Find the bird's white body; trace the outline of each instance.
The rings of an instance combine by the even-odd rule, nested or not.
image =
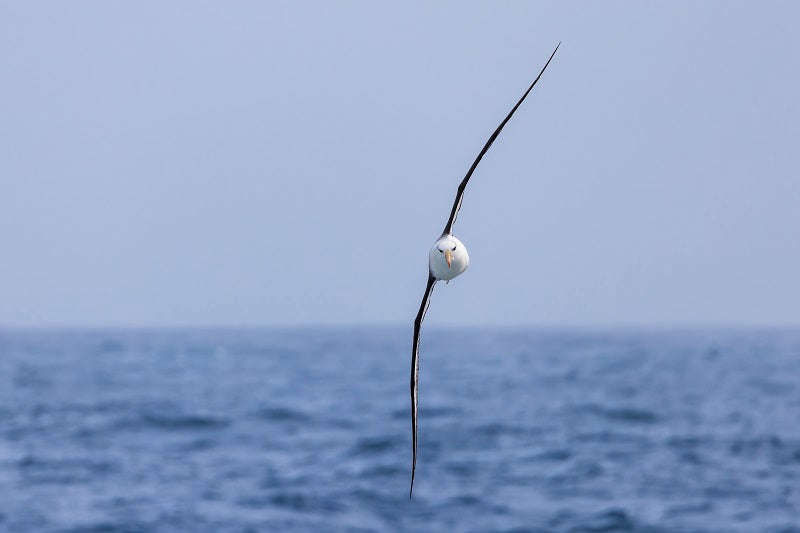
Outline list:
[[[466,248],[460,240],[450,234],[446,234],[439,238],[430,250],[429,257],[429,272],[438,280],[449,281],[464,272],[469,267],[469,256]]]

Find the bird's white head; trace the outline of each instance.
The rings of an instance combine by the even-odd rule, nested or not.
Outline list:
[[[430,250],[429,259],[429,268],[431,273],[436,279],[448,281],[463,273],[469,265],[469,257],[466,248],[461,241],[452,235],[448,234],[439,238]]]

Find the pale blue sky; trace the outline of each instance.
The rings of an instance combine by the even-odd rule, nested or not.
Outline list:
[[[400,4],[305,2],[4,2],[0,6],[0,325],[242,325],[410,323],[425,287],[428,249],[443,227],[459,181],[492,130],[536,74],[557,42],[564,42],[546,74],[476,170],[454,231],[470,250],[471,269],[448,286],[437,287],[429,315],[430,323],[568,325],[636,324],[800,324],[800,104],[800,4],[795,2],[439,3]]]

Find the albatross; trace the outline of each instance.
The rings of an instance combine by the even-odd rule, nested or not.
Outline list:
[[[561,43],[559,43],[540,72],[511,110],[491,135],[459,184],[454,202],[444,230],[429,252],[429,272],[424,295],[414,322],[410,386],[412,425],[412,468],[409,498],[412,496],[417,458],[418,426],[418,394],[420,329],[429,305],[432,292],[437,281],[443,280],[447,283],[464,272],[469,267],[469,256],[466,248],[462,242],[452,234],[452,229],[461,206],[466,187],[477,166],[505,126],[539,80],[557,51]]]

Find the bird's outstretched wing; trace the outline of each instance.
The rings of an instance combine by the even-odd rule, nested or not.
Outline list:
[[[458,186],[457,193],[448,221],[442,234],[444,235],[451,233],[452,227],[460,209],[465,189],[469,180],[480,161],[487,152],[506,124],[536,84],[554,56],[561,43],[559,43],[538,75],[526,91],[493,133],[488,140],[469,169],[466,175]]]
[[[411,401],[412,429],[412,466],[411,485],[409,495],[410,499],[413,491],[413,485],[415,472],[417,453],[417,417],[418,395],[419,361],[419,346],[421,325],[430,302],[430,298],[436,281],[432,274],[429,273],[426,289],[416,317],[414,323],[410,385]]]

